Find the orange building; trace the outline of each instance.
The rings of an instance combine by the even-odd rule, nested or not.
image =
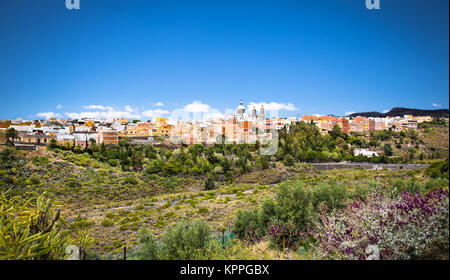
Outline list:
[[[337,123],[341,129],[343,133],[348,134],[349,134],[350,129],[349,124],[349,123],[348,119],[342,117],[337,120]]]
[[[118,144],[118,132],[114,130],[108,129],[100,129],[98,133],[98,143],[111,144]]]

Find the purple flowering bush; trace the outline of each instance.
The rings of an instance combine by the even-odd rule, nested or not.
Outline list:
[[[413,194],[405,191],[395,198],[379,194],[371,194],[364,203],[356,200],[343,209],[327,212],[326,206],[321,211],[318,225],[312,234],[318,241],[317,245],[320,254],[327,258],[352,259],[415,259],[448,258],[449,244],[449,203],[448,190],[436,189],[425,194],[417,193]]]
[[[294,247],[298,239],[299,231],[293,224],[289,223],[281,223],[276,220],[269,223],[269,232],[268,232],[270,240],[273,244],[279,248],[289,248]]]
[[[245,242],[249,244],[253,244],[261,241],[261,234],[257,228],[252,228],[252,226],[248,225],[246,230],[242,235],[242,236],[237,233],[237,236],[244,240]]]

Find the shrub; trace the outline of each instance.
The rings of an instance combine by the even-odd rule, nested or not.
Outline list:
[[[136,178],[132,177],[126,177],[123,179],[123,183],[126,184],[130,184],[134,185],[138,184],[138,180]]]
[[[31,161],[34,163],[32,164],[39,165],[46,165],[50,163],[50,159],[49,161],[48,157],[44,156],[32,156]]]
[[[162,248],[162,253],[165,259],[174,260],[211,259],[213,252],[214,241],[208,224],[202,220],[197,220],[191,223],[187,221],[179,221],[175,226],[170,226],[164,231],[162,239],[163,243]]]
[[[281,184],[275,200],[276,204],[275,212],[277,220],[283,223],[288,223],[290,220],[297,229],[303,230],[312,223],[315,215],[314,203],[318,203],[318,201],[313,198],[312,192],[306,189],[301,181],[289,181]]]
[[[136,211],[145,209],[145,207],[141,204],[140,204],[136,206],[134,210]]]
[[[282,249],[290,248],[294,247],[296,243],[299,233],[295,226],[289,223],[285,224],[280,223],[276,220],[269,223],[269,235],[271,243],[279,249],[284,248]]]
[[[205,190],[211,190],[215,188],[215,183],[213,178],[209,177],[208,177],[205,182],[204,185]]]
[[[138,234],[138,245],[137,258],[141,260],[158,260],[159,258],[159,246],[157,241],[154,236],[147,228],[143,228]]]
[[[366,184],[357,184],[355,187],[353,194],[353,198],[363,201],[365,201],[368,195],[369,189],[368,185]]]
[[[260,217],[260,213],[257,208],[252,210],[239,210],[235,218],[233,228],[233,232],[241,239],[245,240],[249,242],[254,242],[259,241],[262,236],[264,236],[266,229],[265,229],[268,224],[263,221],[258,217]]]
[[[104,216],[107,218],[114,219],[115,217],[116,216],[112,213],[108,213]]]
[[[113,225],[114,223],[114,222],[107,218],[105,219],[101,222],[101,225],[104,227],[109,227]]]
[[[327,184],[323,183],[313,188],[312,192],[313,196],[313,204],[316,208],[321,202],[327,205],[328,209],[334,209],[343,207],[348,196],[346,186],[336,183]]]
[[[14,148],[9,147],[4,149],[0,152],[0,169],[9,170],[7,169],[17,168],[23,166],[26,162],[26,160],[24,156]]]
[[[448,258],[449,244],[449,206],[448,191],[437,189],[424,195],[418,193],[414,194],[403,192],[400,196],[393,198],[381,195],[373,195],[366,203],[356,202],[351,204],[346,208],[332,214],[326,213],[321,214],[317,232],[314,236],[318,241],[319,251],[327,256],[348,259],[365,259],[369,257],[370,251],[379,251],[379,258],[396,260],[405,259]]]
[[[79,188],[81,187],[81,183],[77,180],[74,178],[67,178],[66,181],[68,187],[73,188]]]
[[[286,166],[292,166],[295,162],[295,158],[290,154],[288,154],[284,156],[284,160],[283,161]]]
[[[94,224],[94,222],[90,221],[87,220],[87,217],[81,218],[83,217],[78,216],[77,218],[70,226],[71,229],[80,229],[85,230],[93,226]]]
[[[117,159],[108,159],[107,163],[111,166],[114,167],[118,166],[120,163],[121,162]]]
[[[437,178],[441,177],[449,179],[449,158],[439,162],[436,162],[430,165],[427,169],[425,173],[431,177],[433,178]]]
[[[128,225],[126,224],[122,224],[119,228],[120,230],[124,231],[129,229]]]

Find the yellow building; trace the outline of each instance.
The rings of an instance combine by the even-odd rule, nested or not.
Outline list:
[[[418,123],[426,122],[430,122],[432,121],[432,117],[430,116],[419,116],[414,118],[416,119]]]
[[[32,144],[43,144],[45,145],[49,143],[51,139],[55,139],[56,141],[56,135],[35,134],[30,134],[26,133],[28,134],[19,134],[19,139],[17,140],[21,143]]]
[[[124,134],[124,135],[129,136],[150,136],[151,123],[139,123],[138,125],[134,126],[128,126]]]
[[[95,129],[95,122],[91,120],[90,120],[86,122],[85,125],[86,126],[91,127],[92,130]]]
[[[126,125],[130,123],[128,119],[122,118],[117,121],[119,121],[121,125]]]
[[[167,125],[167,123],[168,119],[166,118],[155,118],[155,122],[156,126],[163,126]]]
[[[312,122],[314,122],[314,123],[319,129],[320,134],[324,136],[325,135],[328,133],[328,122],[326,121],[321,120],[317,120]]]

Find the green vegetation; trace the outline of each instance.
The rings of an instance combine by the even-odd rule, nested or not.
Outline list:
[[[317,259],[331,257],[317,240],[324,217],[353,217],[347,213],[351,205],[358,203],[369,209],[375,200],[388,204],[402,198],[404,192],[426,196],[440,190],[448,190],[448,158],[448,146],[435,140],[448,132],[448,125],[429,124],[415,132],[402,133],[384,131],[361,135],[347,136],[336,127],[330,135],[322,136],[315,127],[302,122],[281,133],[279,149],[274,156],[262,156],[258,154],[258,145],[226,145],[178,147],[174,149],[129,145],[126,141],[110,148],[93,142],[89,148],[56,145],[52,142],[46,150],[28,152],[16,150],[12,147],[0,147],[0,190],[5,198],[3,204],[25,209],[37,217],[37,199],[43,194],[61,209],[60,217],[54,224],[52,231],[58,230],[59,237],[50,242],[57,244],[47,251],[26,256],[21,248],[15,257],[5,254],[3,258],[60,259],[66,257],[63,247],[68,244],[80,244],[88,258],[119,259],[124,245],[130,250],[130,256],[142,259]],[[431,164],[429,168],[384,170],[350,169],[318,170],[303,161],[337,161],[341,160],[383,162],[419,162]],[[369,147],[378,151],[381,156],[370,159],[351,156],[355,147]],[[25,230],[32,220],[12,215],[8,216]],[[191,236],[183,236],[181,226],[191,228]],[[433,217],[433,222],[445,221],[445,210],[443,216]],[[441,248],[445,248],[440,235],[434,238]],[[46,223],[51,223],[56,214],[50,211]],[[224,231],[227,238],[226,246],[219,242]],[[430,255],[441,256],[433,251]],[[177,244],[177,252],[172,243]],[[332,256],[339,258],[341,253]]]
[[[145,228],[140,231],[139,236],[138,254],[137,255],[139,259],[157,259],[180,260],[209,259],[213,256],[217,244],[213,238],[210,227],[203,220],[195,220],[191,223],[186,221],[179,221],[176,225],[168,227],[163,233],[161,244],[157,242],[154,236],[149,230]]]
[[[35,199],[31,199],[24,201],[6,191],[0,193],[0,259],[17,260],[40,260],[63,259],[66,257],[66,248],[69,244],[68,235],[61,232],[60,214],[59,210],[53,213],[50,201],[45,199],[43,195]]]

